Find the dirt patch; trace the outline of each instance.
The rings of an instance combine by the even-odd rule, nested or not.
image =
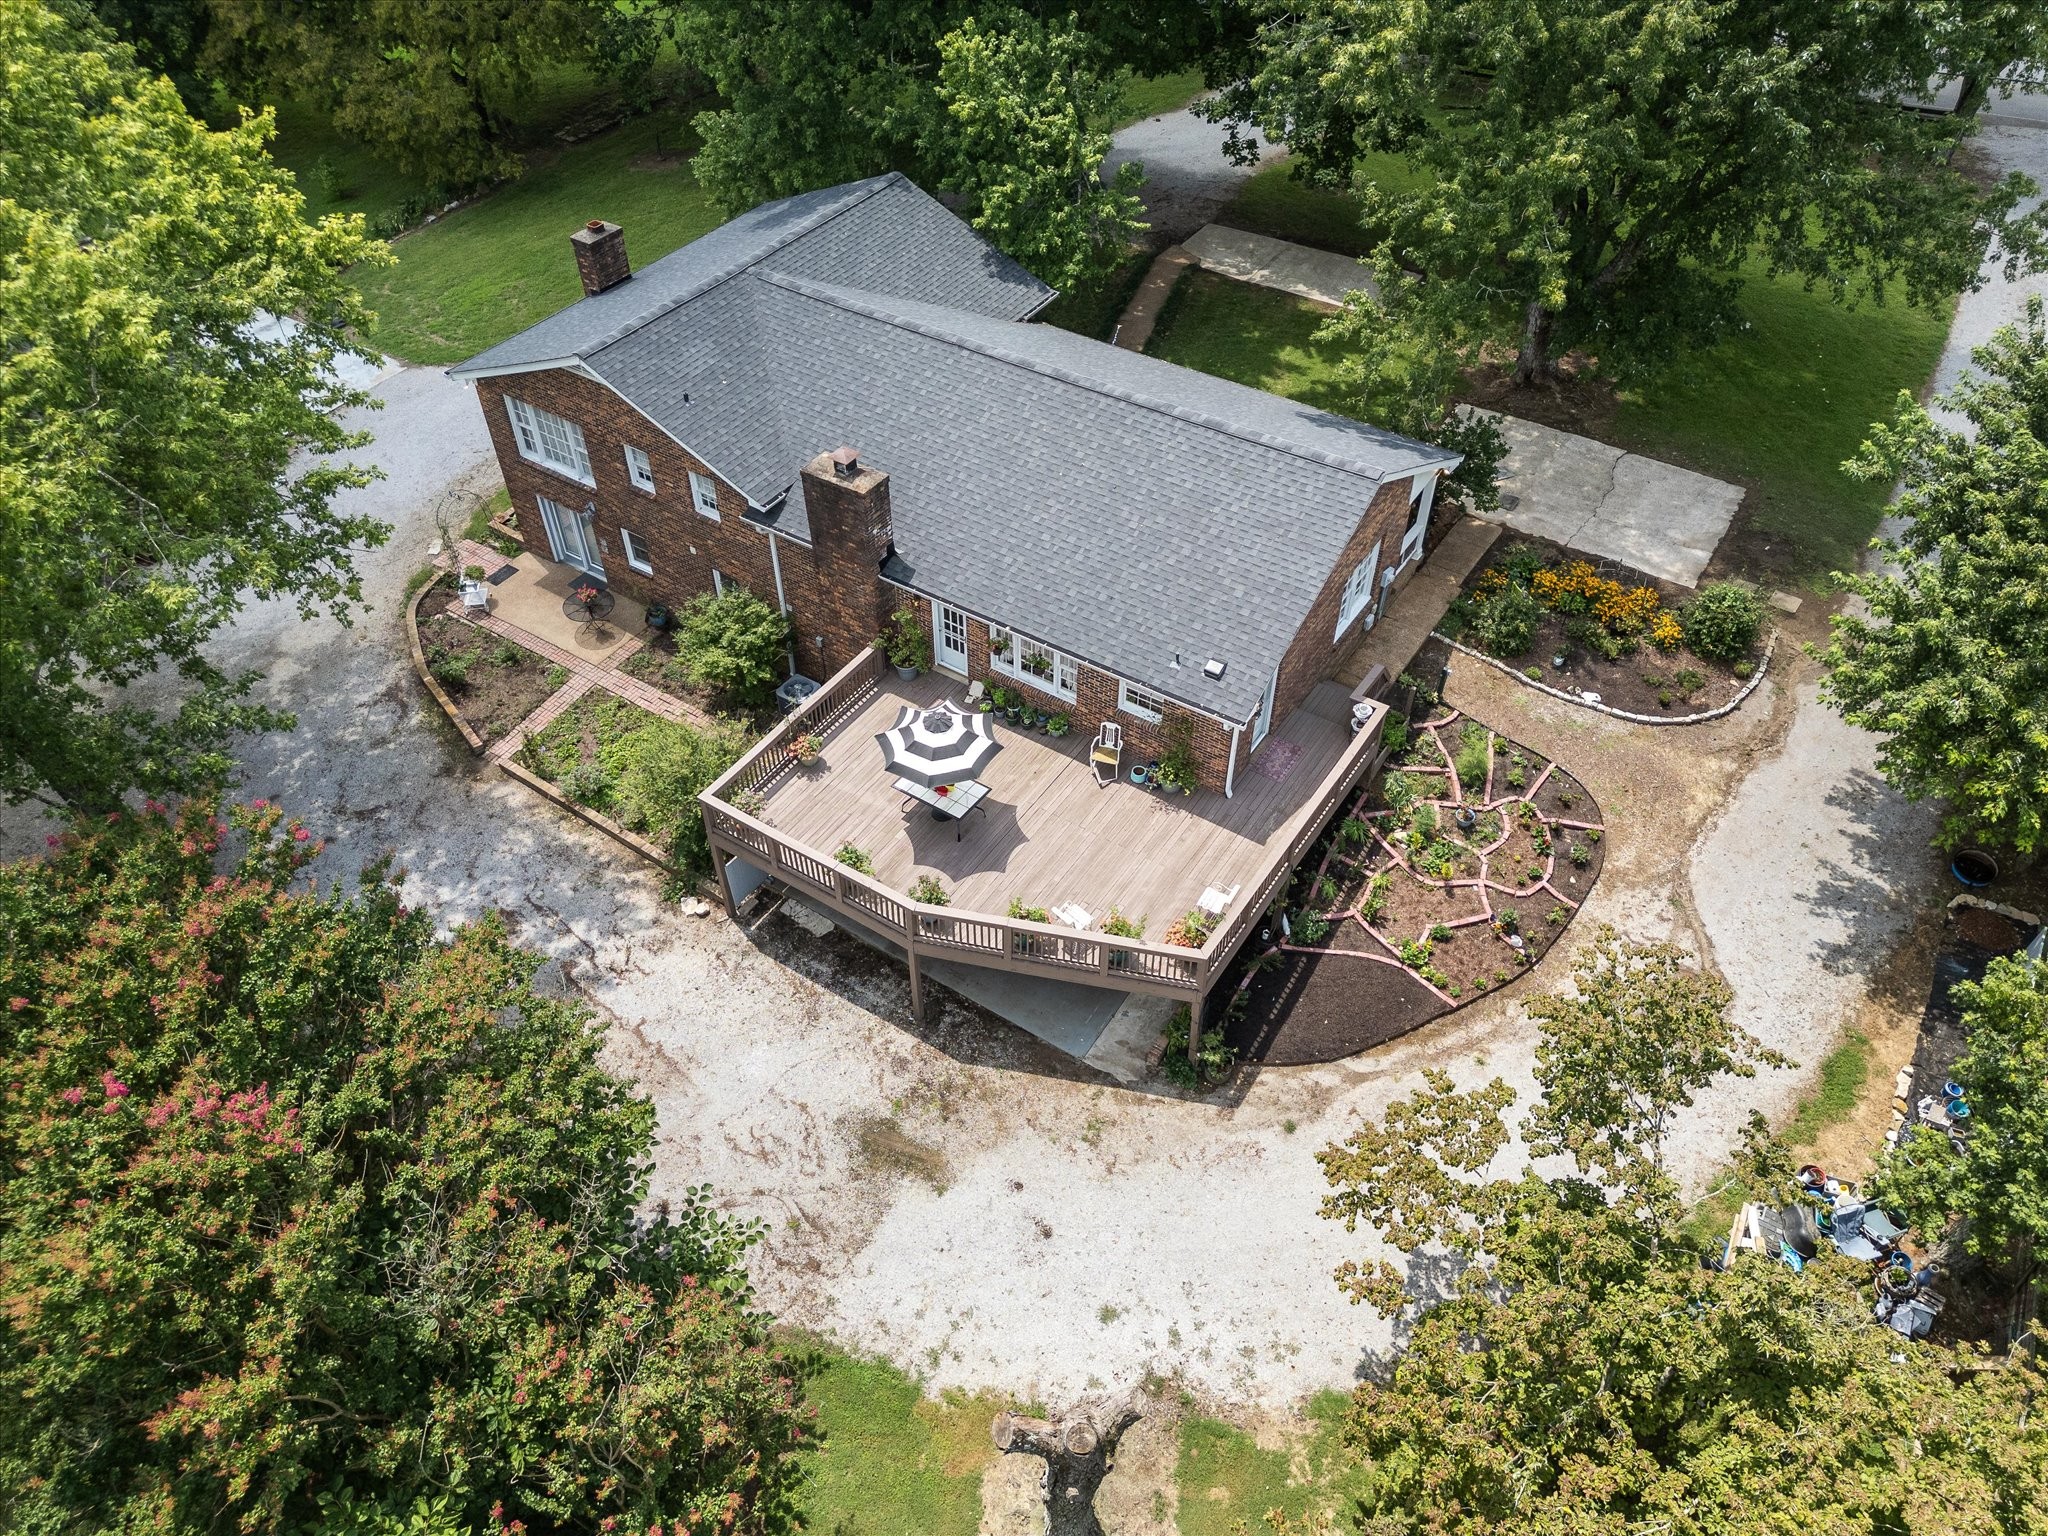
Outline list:
[[[487,743],[504,738],[567,680],[558,668],[515,643],[443,612],[423,614],[418,627],[421,649],[429,669],[474,731]],[[431,594],[422,608],[438,601]]]
[[[912,1137],[893,1121],[884,1117],[870,1116],[856,1121],[853,1132],[858,1163],[870,1172],[919,1179],[942,1193],[950,1182],[948,1162],[943,1152]]]
[[[1418,938],[1436,923],[1453,924],[1483,915],[1488,908],[1477,885],[1459,884],[1448,887],[1421,881],[1399,870],[1392,873],[1385,887],[1385,902],[1381,915],[1370,924],[1397,944],[1402,940]]]
[[[1595,819],[1591,798],[1583,785],[1563,770],[1553,770],[1530,798],[1545,821],[1554,823],[1561,820],[1584,822]]]
[[[1951,921],[1956,937],[1964,942],[1981,948],[1993,955],[2009,954],[2019,949],[2025,941],[2025,931],[2009,919],[1998,914],[1974,907],[1958,907],[1953,914]]]
[[[1444,1012],[1444,1002],[1423,983],[1398,966],[1347,955],[1300,951],[1284,953],[1280,964],[1260,970],[1252,980],[1249,1014],[1228,1026],[1225,1037],[1242,1059],[1277,1066],[1335,1061],[1402,1036]]]

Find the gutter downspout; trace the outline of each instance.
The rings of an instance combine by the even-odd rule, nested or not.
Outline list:
[[[1231,730],[1231,747],[1226,772],[1226,782],[1224,790],[1226,798],[1232,798],[1233,794],[1235,761],[1238,754],[1239,735],[1241,727],[1233,726]]]
[[[784,590],[776,536],[772,530],[766,530],[779,613],[787,618],[789,611]],[[798,671],[795,646],[793,641],[786,650],[785,661],[790,676],[796,676]]]

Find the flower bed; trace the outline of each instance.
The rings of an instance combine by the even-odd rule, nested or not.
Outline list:
[[[422,603],[422,614],[417,627],[421,654],[429,672],[479,738],[486,744],[502,738],[543,703],[561,684],[552,665],[523,647],[466,621],[433,610],[438,604],[437,594],[431,591]]]
[[[1599,878],[1606,830],[1591,794],[1558,765],[1456,712],[1434,705],[1383,775],[1355,796],[1290,887],[1286,904],[1289,934],[1264,956],[1254,956],[1227,1016],[1230,1041],[1247,1057],[1275,1062],[1333,1059],[1381,1043],[1515,980],[1557,942]]]
[[[1606,707],[1640,715],[1682,717],[1717,709],[1735,699],[1759,662],[1764,635],[1763,608],[1755,593],[1728,583],[1713,583],[1693,594],[1622,567],[1599,567],[1554,547],[1521,541],[1500,552],[1472,577],[1440,625],[1443,634],[1509,663],[1526,677],[1574,695],[1592,694]]]

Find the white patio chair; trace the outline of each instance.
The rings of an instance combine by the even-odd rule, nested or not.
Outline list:
[[[964,707],[971,712],[978,711],[985,692],[985,684],[983,680],[977,679],[971,683],[965,696]]]
[[[459,584],[460,596],[466,611],[473,613],[488,612],[490,588],[486,583],[465,578]]]
[[[1090,753],[1091,766],[1099,787],[1104,787],[1117,781],[1121,772],[1122,727],[1115,722],[1103,721]]]

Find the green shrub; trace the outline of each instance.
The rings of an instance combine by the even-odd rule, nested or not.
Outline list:
[[[1331,925],[1328,920],[1319,914],[1311,912],[1303,912],[1295,917],[1290,925],[1294,943],[1310,946],[1318,944],[1330,933]]]
[[[458,689],[465,686],[473,658],[471,653],[438,649],[429,656],[429,671],[445,688]]]
[[[1538,571],[1544,569],[1547,563],[1544,554],[1533,546],[1517,543],[1495,565],[1514,584],[1527,589]]]
[[[1452,936],[1451,930],[1448,925],[1440,922],[1432,925],[1428,936],[1432,943],[1440,943],[1450,940]]]
[[[1050,922],[1050,914],[1046,908],[1028,905],[1018,898],[1013,898],[1008,905],[1007,915],[1015,920],[1045,923]]]
[[[878,642],[893,666],[923,669],[931,664],[931,637],[918,608],[906,603],[891,614]]]
[[[1755,673],[1755,663],[1745,658],[1734,662],[1731,668],[1733,675],[1739,680],[1747,680]]]
[[[614,788],[613,777],[602,762],[594,760],[575,764],[559,779],[558,786],[564,795],[576,803],[594,809],[603,810],[610,804]]]
[[[518,645],[509,641],[501,641],[490,653],[489,660],[494,666],[503,667],[516,666],[526,658],[527,653]]]
[[[1147,920],[1142,916],[1134,920],[1125,917],[1114,905],[1100,925],[1104,934],[1131,939],[1143,939]]]
[[[681,872],[692,879],[712,870],[711,852],[696,797],[745,754],[751,735],[739,724],[722,720],[705,729],[656,717],[619,740],[612,754],[617,763],[617,783],[613,793],[621,824],[646,833],[665,845]]]
[[[1188,1004],[1177,1005],[1162,1031],[1166,1044],[1160,1064],[1165,1075],[1178,1085],[1193,1091],[1205,1089],[1224,1078],[1235,1064],[1237,1052],[1226,1043],[1221,1029],[1205,1031],[1201,1046],[1190,1060],[1189,1043],[1192,1014]]]
[[[676,635],[679,657],[691,682],[718,692],[741,706],[760,707],[767,703],[786,666],[792,629],[786,617],[742,587],[729,584],[722,594],[702,594],[678,610]]]
[[[1680,694],[1688,698],[1697,693],[1704,687],[1706,680],[1703,674],[1696,669],[1682,668],[1676,672],[1673,681],[1675,687]]]
[[[918,876],[907,889],[907,893],[913,900],[923,904],[943,907],[950,904],[950,899],[942,883],[934,876],[927,874]]]
[[[1405,717],[1391,714],[1382,730],[1382,745],[1392,753],[1398,754],[1406,748],[1412,735]]]
[[[1488,729],[1477,722],[1469,719],[1462,724],[1455,760],[1455,766],[1459,783],[1468,796],[1475,795],[1483,788],[1491,756]]]
[[[1532,643],[1535,627],[1544,614],[1537,600],[1523,587],[1511,583],[1475,603],[1473,629],[1484,649],[1499,656],[1518,656],[1526,653]]]
[[[1347,816],[1340,825],[1338,831],[1338,839],[1344,848],[1354,850],[1364,845],[1370,836],[1369,825],[1362,819],[1355,816]]]
[[[1428,970],[1433,951],[1431,941],[1425,938],[1421,940],[1409,940],[1402,943],[1399,951],[1402,964],[1418,971]]]
[[[1403,817],[1416,798],[1418,791],[1415,780],[1407,775],[1394,770],[1384,776],[1381,786],[1381,796],[1397,817]]]
[[[875,870],[870,855],[862,849],[850,842],[845,842],[834,854],[835,861],[861,874],[872,875]]]
[[[1717,582],[1704,587],[1680,614],[1687,644],[1696,654],[1713,660],[1732,662],[1744,657],[1756,643],[1764,618],[1763,605],[1757,594],[1731,582]]]

